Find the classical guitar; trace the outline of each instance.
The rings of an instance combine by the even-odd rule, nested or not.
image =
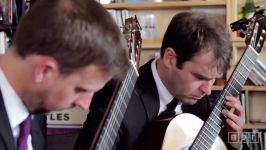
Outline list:
[[[253,17],[249,19],[240,21],[232,24],[231,25],[232,30],[239,30],[241,27],[247,29],[245,42],[247,46],[242,56],[224,88],[221,92],[213,109],[210,115],[204,124],[202,120],[191,114],[183,114],[179,115],[172,119],[167,127],[163,141],[162,148],[164,150],[175,150],[179,149],[184,150],[188,149],[193,150],[207,150],[211,149],[215,150],[220,149],[226,149],[225,145],[221,140],[218,135],[220,132],[223,125],[223,117],[221,113],[222,109],[225,108],[225,96],[231,96],[236,97],[240,94],[241,89],[249,75],[260,52],[263,46],[266,35],[266,9],[260,9],[254,13]]]
[[[125,25],[123,29],[124,34],[127,42],[129,53],[129,57],[131,66],[127,73],[125,77],[122,81],[115,81],[115,88],[113,92],[109,103],[107,107],[102,120],[101,121],[95,136],[90,146],[90,150],[110,150],[113,148],[114,142],[117,136],[118,131],[128,104],[138,76],[138,70],[140,58],[141,49],[142,41],[140,31],[141,28],[136,16],[125,20]]]

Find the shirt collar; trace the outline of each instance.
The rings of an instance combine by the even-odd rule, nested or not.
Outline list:
[[[159,76],[156,66],[156,61],[159,59],[155,59],[152,63],[151,66],[153,77],[154,77],[157,88],[159,94],[160,102],[162,102],[163,105],[167,105],[173,98],[173,96],[167,89],[162,82]]]
[[[166,105],[171,102],[174,97],[168,90],[164,85],[161,80],[158,73],[156,66],[156,62],[158,59],[158,58],[154,60],[151,65],[151,68],[153,76],[154,77],[158,92],[160,101],[160,106],[159,110],[158,115],[162,113],[162,112],[166,110]],[[176,114],[181,114],[183,112],[182,109],[182,102],[179,101],[179,102],[176,108],[175,109]]]
[[[9,121],[12,129],[18,126],[22,121],[26,119],[29,114],[29,113],[26,107],[13,88],[9,82],[0,67],[0,88],[2,93],[3,99],[4,104],[6,109]]]

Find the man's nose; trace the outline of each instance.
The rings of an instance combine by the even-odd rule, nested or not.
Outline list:
[[[94,94],[95,93],[84,93],[82,94],[76,99],[74,103],[75,103],[75,106],[77,106],[84,110],[85,110],[89,109],[90,103],[91,105],[92,98]]]
[[[200,88],[202,92],[203,92],[207,95],[210,95],[211,93],[212,86],[214,82],[211,80],[207,80],[209,81],[204,81],[204,82],[201,86]]]

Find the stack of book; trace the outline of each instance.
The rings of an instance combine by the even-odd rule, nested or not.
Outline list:
[[[121,31],[123,31],[123,28],[125,24],[125,22],[124,22],[126,18],[129,18],[129,14],[128,10],[124,9],[119,10],[113,9],[108,9],[108,11],[111,15],[119,27],[120,27]]]
[[[260,86],[265,86],[266,84],[266,67],[258,58],[255,62],[255,66],[254,67],[250,73],[249,78],[255,85]]]

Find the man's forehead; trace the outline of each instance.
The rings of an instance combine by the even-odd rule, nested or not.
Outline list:
[[[197,75],[202,77],[203,78],[210,79],[214,79],[223,77],[223,76],[225,72],[223,70],[217,63],[214,59],[214,57],[213,57],[208,54],[195,56],[194,57],[191,61],[192,65],[192,72]]]

